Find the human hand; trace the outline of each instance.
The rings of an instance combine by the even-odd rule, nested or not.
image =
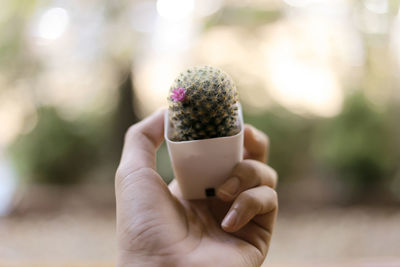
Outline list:
[[[159,111],[144,120],[132,126],[127,132],[121,161],[116,174],[115,184],[117,207],[117,239],[118,243],[117,266],[260,266],[266,257],[277,212],[277,195],[274,190],[277,180],[276,172],[264,163],[267,157],[268,139],[264,134],[251,126],[246,125],[244,135],[244,160],[237,164],[228,180],[217,189],[217,198],[201,200],[186,200],[182,198],[176,180],[167,186],[155,169],[156,150],[163,141],[163,129],[164,111]]]

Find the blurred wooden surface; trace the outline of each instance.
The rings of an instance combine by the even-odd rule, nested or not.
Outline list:
[[[26,192],[17,205],[15,210],[9,217],[0,217],[0,267],[29,266],[51,267],[64,266],[72,267],[91,266],[98,267],[114,266],[115,254],[115,210],[112,186],[88,186],[63,190],[53,188],[37,188],[30,192]],[[282,207],[280,212],[268,257],[263,266],[291,267],[298,266],[400,266],[400,209],[396,208],[358,207],[299,210]]]

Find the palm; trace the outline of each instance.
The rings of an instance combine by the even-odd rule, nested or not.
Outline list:
[[[177,252],[186,257],[191,258],[190,262],[195,262],[203,266],[251,266],[250,263],[255,266],[259,266],[263,258],[263,253],[256,248],[249,240],[244,239],[239,235],[252,230],[244,228],[239,233],[228,233],[223,230],[220,225],[222,220],[229,209],[230,205],[217,199],[209,200],[188,201],[178,197],[175,203],[177,212],[181,218],[185,221],[186,227],[178,229],[185,238],[176,244]],[[246,262],[248,264],[242,265]]]
[[[167,254],[171,257],[183,259],[187,262],[195,262],[206,267],[208,263],[224,262],[223,266],[259,266],[263,258],[263,253],[252,243],[254,236],[261,232],[255,225],[249,225],[244,227],[239,231],[233,234],[225,232],[221,228],[220,223],[230,207],[230,203],[225,203],[217,199],[188,201],[181,198],[175,182],[170,184],[171,194],[159,175],[153,172],[154,179],[148,179],[149,186],[153,186],[153,200],[148,199],[148,203],[163,203],[163,205],[154,205],[143,207],[151,217],[144,222],[133,219],[123,224],[126,226],[122,230],[129,239],[124,244],[131,244],[139,241],[141,250],[152,251],[153,255]],[[128,245],[124,249],[133,251],[139,248]],[[226,263],[229,258],[230,264]],[[252,232],[252,228],[257,230]]]

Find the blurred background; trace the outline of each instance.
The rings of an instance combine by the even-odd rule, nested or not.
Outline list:
[[[129,126],[165,104],[170,84],[179,72],[192,65],[211,65],[221,68],[232,76],[238,87],[246,121],[263,130],[271,139],[270,164],[279,174],[280,215],[265,266],[400,266],[400,16],[398,0],[140,0],[98,1],[60,0],[2,0],[0,10],[0,266],[113,266],[115,257],[115,210],[113,181],[121,150],[124,133]],[[174,178],[164,144],[158,152],[158,170],[167,183]]]

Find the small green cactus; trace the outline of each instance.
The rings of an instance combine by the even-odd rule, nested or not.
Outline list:
[[[240,130],[237,124],[238,108],[238,96],[236,88],[231,78],[224,72],[216,68],[208,66],[193,67],[179,74],[171,86],[168,99],[169,105],[169,117],[172,128],[170,139],[174,141],[183,141],[230,136],[237,134]]]

